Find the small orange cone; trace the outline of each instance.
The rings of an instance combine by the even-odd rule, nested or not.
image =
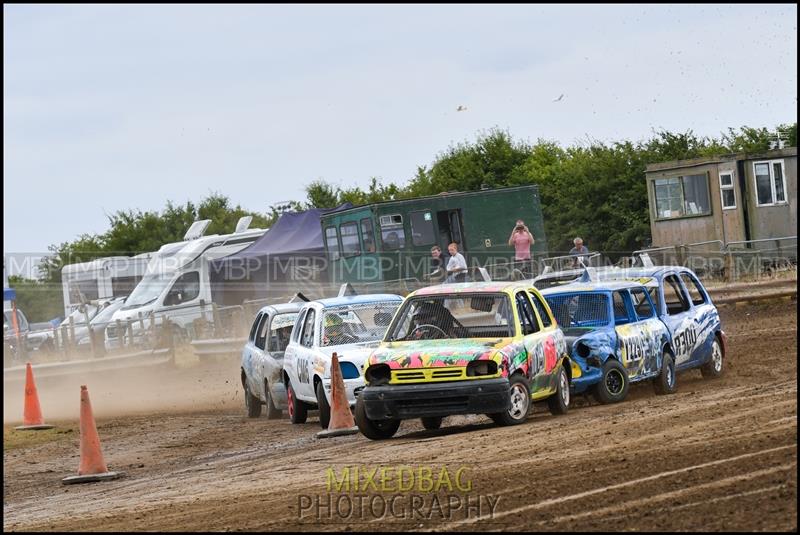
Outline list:
[[[328,429],[318,432],[316,436],[322,438],[332,437],[359,433],[359,429],[356,425],[347,400],[344,382],[339,363],[337,354],[334,352],[332,356],[331,369],[331,414],[329,422]]]
[[[62,483],[68,484],[88,482],[119,478],[123,473],[109,472],[101,452],[100,443],[90,403],[87,387],[82,384],[81,389],[80,424],[80,460],[78,476],[72,476],[62,479]]]
[[[44,424],[42,415],[37,391],[33,375],[32,368],[30,363],[26,363],[26,378],[23,417],[23,425],[14,428],[18,430],[35,430],[50,429],[54,427],[53,425]]]

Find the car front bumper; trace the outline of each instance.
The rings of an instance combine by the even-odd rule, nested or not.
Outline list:
[[[347,396],[348,404],[352,407],[355,405],[358,393],[362,391],[365,385],[365,381],[363,377],[359,377],[357,378],[344,380],[345,390]],[[330,378],[323,379],[323,385],[329,405],[332,404],[331,393],[331,387],[332,383]]]
[[[510,406],[510,384],[506,378],[498,378],[438,383],[425,383],[409,385],[392,385],[368,386],[361,391],[359,397],[363,398],[367,417],[374,420],[397,419],[408,419],[420,417],[440,417],[459,414],[488,414],[506,411]]]

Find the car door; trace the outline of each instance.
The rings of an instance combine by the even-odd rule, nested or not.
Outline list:
[[[719,321],[717,309],[712,305],[704,288],[697,278],[687,271],[680,271],[679,276],[687,292],[691,305],[690,314],[696,330],[693,340],[693,345],[690,351],[691,355],[689,361],[693,365],[700,365],[706,362],[711,356],[711,347]]]
[[[637,320],[644,338],[644,360],[641,372],[641,377],[647,377],[655,375],[659,372],[661,365],[662,350],[664,343],[668,337],[667,329],[665,325],[658,317],[655,306],[649,294],[644,287],[630,289],[631,300]]]
[[[253,323],[246,343],[243,349],[242,360],[242,367],[245,373],[245,379],[251,392],[256,392],[254,389],[253,372],[256,361],[256,354],[255,339],[258,328],[265,314],[260,311],[256,316]]]
[[[669,272],[661,278],[661,319],[669,331],[672,349],[675,354],[675,363],[677,369],[689,366],[691,355],[697,335],[697,328],[693,318],[689,298],[676,272]]]
[[[524,289],[515,293],[515,306],[519,320],[520,333],[523,337],[522,341],[527,355],[527,360],[524,364],[527,368],[526,373],[530,380],[530,388],[533,399],[545,397],[551,393],[553,386],[550,380],[550,375],[553,365],[548,359],[545,350],[545,344],[546,334],[542,332],[541,326],[535,312],[528,293]]]
[[[568,357],[566,342],[563,332],[558,325],[552,312],[549,306],[545,300],[535,289],[530,289],[528,293],[537,315],[542,334],[545,363],[545,372],[550,375],[550,384],[554,391],[557,387],[558,379],[558,364],[562,357]]]
[[[264,387],[265,369],[267,365],[266,342],[273,313],[269,312],[265,312],[260,321],[254,337],[252,354],[253,364],[251,378],[252,378],[251,391],[264,401],[266,400]]]
[[[296,391],[298,383],[297,364],[298,351],[300,347],[300,342],[305,321],[305,317],[309,309],[301,309],[292,332],[290,342],[286,349],[284,356],[283,368]]]
[[[296,391],[298,398],[308,401],[312,401],[316,400],[313,383],[313,376],[310,371],[314,358],[314,349],[316,346],[318,312],[313,308],[309,308],[304,320],[303,327],[297,347],[295,357],[297,378]]]

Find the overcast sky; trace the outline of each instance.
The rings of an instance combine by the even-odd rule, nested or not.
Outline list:
[[[498,126],[520,140],[551,139],[567,146],[588,138],[642,140],[661,128],[715,136],[730,126],[772,126],[797,120],[797,5],[671,6],[423,6],[419,5],[337,6],[244,5],[230,6],[4,5],[4,210],[4,252],[47,252],[47,246],[108,229],[107,214],[123,209],[161,210],[167,200],[196,202],[216,190],[248,209],[264,212],[276,201],[304,199],[303,186],[318,178],[343,186],[366,185],[371,176],[403,183],[452,143],[474,140],[479,132]]]

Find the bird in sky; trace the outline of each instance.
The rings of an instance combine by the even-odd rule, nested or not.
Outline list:
[[[562,100],[562,98],[566,95],[562,94],[557,98],[552,101],[554,102],[558,102]]]
[[[461,111],[466,111],[467,109],[467,107],[463,105],[459,105],[456,110],[456,111],[460,112]]]

